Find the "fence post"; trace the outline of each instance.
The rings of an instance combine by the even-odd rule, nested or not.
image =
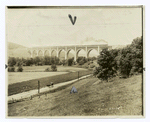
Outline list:
[[[79,79],[79,70],[78,72],[78,81]]]
[[[40,93],[40,81],[38,81],[38,93]]]

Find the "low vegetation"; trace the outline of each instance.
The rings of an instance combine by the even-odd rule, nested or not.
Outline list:
[[[18,72],[22,72],[23,70],[22,66],[19,66],[17,70]]]
[[[51,64],[51,70],[53,71],[57,71],[57,67],[54,63],[52,66]]]
[[[83,57],[79,57],[77,58],[77,62],[74,61],[74,58],[70,58],[66,60],[61,60],[58,58],[53,56],[49,56],[39,57],[38,56],[34,58],[30,58],[24,59],[26,58],[21,58],[9,57],[8,61],[8,65],[9,67],[26,66],[30,66],[34,65],[36,66],[49,65],[59,65],[68,66],[72,66],[77,64],[77,66],[80,65],[79,67],[83,65],[88,62],[95,60],[96,60],[96,57],[91,57],[87,58]],[[50,71],[50,69],[45,69],[45,71]],[[54,70],[56,70],[55,68]],[[53,72],[53,69],[52,70]]]
[[[93,77],[81,80],[71,85],[70,85],[63,89],[63,90],[51,93],[47,93],[47,96],[43,95],[39,98],[40,97],[35,97],[31,100],[27,100],[20,102],[9,104],[8,105],[8,116],[12,117],[15,116],[49,116],[49,117],[53,116],[107,116],[105,115],[112,116],[114,115],[119,116],[138,116],[143,114],[142,109],[142,97],[141,88],[142,80],[141,75],[137,75],[127,79],[121,79],[117,78],[117,77],[113,79],[113,82],[99,82],[101,81],[96,79],[98,78],[93,78]],[[74,94],[69,94],[73,85],[77,90],[79,92]]]
[[[15,67],[8,67],[8,72],[15,72]]]
[[[22,82],[20,82],[8,85],[8,96],[15,94],[18,94],[19,93],[28,91],[33,90],[38,88],[38,79],[40,82],[40,87],[43,88],[41,87],[45,87],[51,82],[55,83],[54,84],[54,85],[58,83],[66,82],[71,80],[79,78],[78,77],[78,72],[68,72],[70,73],[58,75],[52,76],[41,78],[30,80]],[[80,70],[79,73],[79,77],[81,77],[87,75],[92,74],[92,71],[86,70]]]
[[[100,65],[94,69],[94,75],[98,77],[99,79],[103,80],[107,80],[118,75],[121,77],[129,77],[129,76],[134,74],[135,73],[142,73],[143,65],[143,46],[143,41],[142,36],[141,38],[137,38],[133,40],[132,44],[125,47],[126,48],[118,49],[111,49],[113,50],[104,49],[101,51],[99,57],[98,55],[97,63]]]
[[[52,57],[46,56],[42,58],[38,57],[27,59],[9,58],[8,62],[9,66],[8,71],[15,72],[14,66],[18,66],[19,71],[23,71],[20,66],[25,65],[29,66],[34,65],[52,65],[44,70],[47,72],[52,71],[57,71],[57,65],[83,67],[90,70],[79,71],[79,77],[93,73],[95,77],[91,77],[77,82],[72,85],[77,88],[78,93],[74,94],[69,94],[72,86],[68,86],[64,89],[60,91],[48,94],[47,96],[41,96],[41,98],[28,101],[24,101],[8,105],[8,115],[11,116],[68,116],[72,116],[80,115],[78,116],[113,115],[143,115],[142,106],[142,79],[141,74],[143,70],[143,37],[132,40],[134,41],[129,45],[121,49],[113,49],[109,50],[107,49],[103,49],[97,59],[98,67],[94,62],[95,58],[78,57],[76,66],[73,58],[66,60],[61,61],[56,57]],[[24,92],[38,88],[38,79],[40,82],[40,88],[45,87],[52,82],[55,84],[64,82],[72,80],[78,78],[78,72],[68,72],[70,73],[60,75],[26,81],[8,85],[8,96],[19,93]],[[127,79],[119,79],[122,78],[129,78]],[[128,77],[133,75],[133,77]]]

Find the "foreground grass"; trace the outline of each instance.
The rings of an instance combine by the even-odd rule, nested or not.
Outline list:
[[[141,75],[137,75],[127,79],[120,79],[116,78],[113,82],[106,83],[108,82],[98,82],[96,78],[88,78],[77,82],[63,90],[52,93],[47,94],[47,96],[44,95],[40,97],[41,98],[36,97],[31,100],[24,101],[16,103],[10,104],[8,104],[8,116],[95,116],[116,115],[142,115],[142,79]],[[71,91],[72,86],[75,86],[78,91],[78,93],[72,94],[70,94],[70,89]]]
[[[45,87],[51,83],[49,82],[53,82],[55,84],[65,82],[78,78],[78,72],[70,72],[66,74],[63,74],[55,76],[51,76],[42,78],[34,79],[22,82],[20,82],[8,85],[8,96],[15,94],[17,94],[23,92],[30,91],[28,90],[38,89],[38,79],[40,82],[40,88]],[[82,70],[84,71],[79,71],[79,77],[90,74],[93,72],[88,70]]]

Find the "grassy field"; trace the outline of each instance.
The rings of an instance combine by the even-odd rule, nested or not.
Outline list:
[[[18,82],[13,84],[9,84],[8,87],[8,96],[19,93],[24,92],[35,89],[39,88],[38,87],[38,79],[40,82],[40,88],[45,87],[51,83],[49,82],[53,82],[55,84],[65,82],[78,78],[78,72],[70,72],[66,74],[62,74],[53,76],[46,76],[48,77],[34,79],[22,82]],[[79,72],[79,77],[93,73],[91,72],[93,71],[86,70],[82,70],[80,71]],[[21,73],[25,73],[27,72],[23,72]],[[31,74],[34,73],[33,71]]]
[[[43,66],[23,66],[23,68],[24,70],[22,71],[27,72],[41,72],[45,71],[45,69],[49,67],[50,68],[52,67],[49,65],[45,65]],[[86,69],[74,67],[68,66],[57,66],[57,71],[60,72],[73,72],[77,71],[86,70]]]
[[[120,116],[131,115],[142,115],[142,77],[141,75],[137,75],[127,79],[122,79],[116,78],[111,82],[101,82],[96,78],[91,77],[83,80],[81,80],[69,86],[68,86],[64,89],[63,90],[52,93],[47,94],[47,96],[43,95],[40,98],[36,97],[31,100],[28,100],[20,102],[9,104],[8,105],[8,116],[50,116],[99,116],[116,115]],[[71,91],[72,86],[75,86],[78,91],[78,93],[72,94],[70,94],[70,89]]]
[[[24,69],[23,72],[8,72],[8,84],[12,84],[14,83],[26,81],[40,78],[53,76],[63,74],[65,74],[69,72],[84,71],[86,70],[87,72],[87,69],[74,67],[64,66],[57,66],[57,70],[59,71],[55,72],[45,72],[45,69],[49,67],[51,70],[51,66],[24,66],[23,69]]]
[[[22,82],[30,80],[42,78],[47,77],[59,75],[69,73],[67,72],[8,72],[8,84],[19,83],[17,82]]]

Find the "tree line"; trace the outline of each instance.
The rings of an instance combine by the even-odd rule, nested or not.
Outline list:
[[[114,77],[118,75],[118,76],[123,77],[128,77],[138,73],[142,73],[143,67],[143,39],[142,37],[138,37],[134,39],[133,39],[132,43],[121,49],[113,49],[109,50],[107,49],[103,49],[100,53],[100,54],[97,59],[98,67],[95,67],[93,74],[99,78],[100,79],[109,81],[108,80],[108,79]]]
[[[38,66],[43,65],[66,65],[71,66],[77,63],[79,63],[79,65],[82,65],[88,61],[96,60],[96,57],[91,57],[87,58],[83,57],[82,56],[77,58],[77,62],[74,61],[74,57],[70,58],[66,60],[60,60],[58,57],[54,56],[50,56],[38,57],[39,56],[32,58],[26,58],[28,59],[23,58],[9,57],[8,60],[8,65],[9,67],[20,66],[30,66],[34,65]]]

